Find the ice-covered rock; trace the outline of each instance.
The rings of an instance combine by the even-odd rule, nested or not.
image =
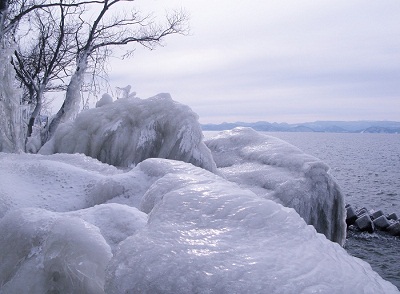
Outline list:
[[[116,250],[120,242],[133,235],[146,226],[148,215],[140,211],[137,208],[115,203],[100,204],[86,209],[63,213],[64,216],[77,217],[97,227],[109,246],[110,246],[113,252]]]
[[[222,132],[217,136],[206,141],[206,145],[210,148],[220,173],[229,180],[239,183],[242,187],[246,187],[262,197],[274,200],[288,207],[294,208],[307,222],[315,227],[317,231],[326,235],[328,239],[343,244],[345,240],[346,230],[345,220],[346,216],[344,197],[334,179],[329,173],[329,167],[318,159],[304,153],[297,148],[277,138],[261,134],[249,128],[236,128],[229,131]]]
[[[215,171],[216,167],[209,150],[203,142],[203,136],[197,115],[187,106],[178,103],[172,100],[169,94],[159,94],[151,98],[143,100],[138,98],[119,99],[114,102],[80,113],[74,121],[60,125],[51,140],[40,149],[40,154],[67,153],[83,153],[106,163],[116,166],[128,167],[139,163],[147,158],[157,157],[177,160],[188,162],[211,171]]]
[[[97,227],[93,226],[79,218],[66,216],[36,208],[27,208],[19,210],[14,210],[0,220],[0,293],[9,293],[104,293],[105,269],[112,255],[111,250]]]
[[[97,107],[95,108],[101,107],[105,105],[113,103],[113,99],[110,94],[104,93],[106,94],[103,94],[101,99],[98,101],[97,102],[95,106]]]
[[[292,209],[259,197],[249,190],[245,190],[236,185],[206,171],[183,163],[150,158],[135,167],[152,178],[153,183],[142,198],[141,205],[149,214],[148,225],[142,230],[121,242],[108,267],[105,291],[109,293],[321,293],[398,293],[396,287],[385,281],[372,271],[368,264],[351,256],[339,245],[329,241],[322,234],[318,234],[312,226],[308,226],[300,216]]]
[[[393,285],[385,281],[364,262],[351,256],[340,246],[329,241],[310,226],[292,209],[262,198],[250,191],[205,170],[183,162],[156,158],[145,160],[129,171],[123,172],[83,155],[59,154],[48,156],[23,154],[17,155],[1,155],[0,161],[5,168],[1,175],[0,195],[4,195],[4,181],[12,180],[16,191],[14,195],[20,205],[34,205],[40,207],[46,204],[45,199],[36,200],[41,194],[49,196],[52,189],[54,196],[49,203],[57,212],[52,212],[39,208],[23,208],[9,207],[7,215],[0,220],[0,293],[6,293],[138,293],[307,293],[311,292],[334,293],[399,293]],[[34,171],[45,180],[28,181],[27,189],[21,190],[28,178],[26,173]],[[82,209],[83,204],[94,203],[91,199],[95,194],[98,201],[107,203]],[[75,180],[80,190],[70,187]],[[14,178],[1,178],[15,172]],[[73,193],[81,193],[81,198],[75,197]],[[57,180],[62,184],[50,185]],[[11,161],[17,163],[12,170]],[[61,209],[56,209],[57,200]]]
[[[115,179],[111,176],[123,173],[116,168],[81,154],[56,154],[48,156],[33,154],[12,154],[0,153],[0,218],[4,216],[7,211],[25,207],[33,207],[62,212],[86,208],[103,203],[125,191],[125,187]]]

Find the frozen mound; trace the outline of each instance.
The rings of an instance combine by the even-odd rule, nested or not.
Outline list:
[[[397,288],[377,275],[367,263],[351,256],[339,245],[328,240],[323,234],[318,234],[312,226],[308,226],[300,216],[292,209],[262,198],[249,191],[206,171],[184,163],[157,159],[148,159],[134,168],[143,175],[151,185],[142,197],[140,206],[149,213],[148,225],[132,236],[122,241],[107,267],[105,293],[322,293],[398,293]]]
[[[206,141],[206,145],[210,148],[220,173],[229,180],[238,183],[243,187],[250,189],[258,195],[264,198],[271,199],[288,207],[294,208],[307,223],[314,226],[318,232],[322,233],[329,239],[343,245],[345,241],[346,231],[346,225],[345,221],[346,215],[344,197],[338,185],[329,173],[329,167],[318,159],[304,153],[296,147],[277,138],[261,134],[250,128],[236,128],[229,131],[222,132],[217,136]]]
[[[61,215],[71,217],[77,217],[99,228],[101,234],[113,252],[116,250],[120,242],[133,235],[144,227],[146,226],[148,218],[147,214],[140,211],[137,208],[114,203],[108,203],[94,206],[90,208],[64,213]]]
[[[0,293],[104,293],[104,287],[106,267],[119,243],[145,226],[147,222],[147,215],[134,208],[125,205],[113,204],[104,204],[86,209],[64,213],[58,213],[36,208],[25,208],[12,211],[0,220]]]
[[[294,210],[260,197],[254,193],[205,170],[183,162],[156,158],[145,160],[129,171],[123,172],[84,155],[58,154],[49,156],[22,154],[1,154],[0,196],[17,199],[0,221],[0,293],[235,293],[398,293],[396,288],[373,271],[368,264],[347,254],[338,244],[331,242],[306,223]],[[36,174],[29,182],[28,173]],[[12,184],[16,193],[10,194]],[[75,181],[77,188],[72,188]]]
[[[187,162],[214,172],[216,168],[210,152],[203,142],[203,136],[197,115],[187,106],[178,103],[172,100],[169,94],[159,94],[149,99],[129,98],[119,99],[112,103],[102,103],[101,107],[85,111],[79,114],[75,120],[59,126],[52,139],[41,148],[39,153],[43,154],[64,153],[82,153],[114,166],[127,167],[137,164],[147,158],[165,158]]]
[[[112,255],[111,250],[101,234],[98,228],[78,218],[62,216],[42,209],[27,208],[13,211],[0,220],[0,293],[104,293],[105,269]]]
[[[42,208],[53,211],[70,211],[90,207],[104,202],[124,192],[124,187],[118,181],[113,179],[112,175],[117,175],[123,173],[112,166],[104,164],[96,160],[81,154],[56,154],[47,156],[28,154],[12,154],[0,153],[0,218],[4,216],[7,211],[19,208],[28,207]]]

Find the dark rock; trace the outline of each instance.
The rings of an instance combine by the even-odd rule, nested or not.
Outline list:
[[[383,210],[380,210],[376,211],[371,214],[371,218],[374,219],[380,218],[379,217],[384,215],[385,214],[381,211]]]
[[[368,214],[368,210],[364,207],[360,209],[359,209],[356,214],[357,214],[358,217],[362,216],[364,214]]]
[[[390,224],[387,218],[383,215],[380,216],[373,220],[373,223],[376,228],[380,230],[384,230],[388,228],[390,225]]]
[[[398,220],[398,215],[397,217],[396,213],[391,213],[390,216],[389,214],[387,218],[391,220],[396,220],[394,221]]]
[[[387,228],[387,230],[391,235],[396,236],[400,236],[400,223],[398,222],[396,222],[392,224]]]
[[[368,214],[364,214],[360,216],[355,222],[358,228],[362,231],[368,231],[369,233],[373,233],[374,231],[374,225],[369,215]]]
[[[346,222],[347,226],[349,226],[353,224],[354,224],[357,219],[357,216],[353,208],[349,205],[346,209],[347,214],[346,218]]]

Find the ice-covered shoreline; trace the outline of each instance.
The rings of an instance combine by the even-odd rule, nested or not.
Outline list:
[[[189,131],[197,128],[198,121],[192,120],[193,126],[179,127],[179,121],[187,122],[184,111],[177,119],[174,129],[189,133],[160,131],[160,140],[169,142],[178,158],[142,158],[139,163],[127,170],[121,170],[81,154],[61,154],[45,155],[0,153],[1,170],[0,201],[0,293],[44,293],[49,291],[93,293],[121,293],[125,292],[168,293],[398,293],[397,288],[374,272],[368,264],[351,256],[338,244],[330,241],[305,222],[295,210],[314,203],[325,203],[316,215],[338,209],[332,202],[330,193],[317,193],[307,198],[313,189],[327,190],[331,184],[326,176],[326,166],[282,141],[275,141],[248,130],[239,129],[207,143],[213,154],[212,162],[186,160],[188,152],[179,153],[179,149],[188,150],[185,141],[202,145],[202,134]],[[278,190],[283,184],[286,191],[298,191],[296,203],[304,201],[299,207],[289,208],[266,198],[264,194]],[[82,130],[70,128],[70,134],[61,128],[62,135],[79,138],[79,130],[88,135],[88,128]],[[213,173],[201,167],[213,165],[215,159],[220,169]],[[263,186],[245,184],[250,175]],[[206,158],[197,153],[209,149],[205,146],[191,154],[196,158]],[[141,129],[137,128],[130,137],[140,138]],[[88,117],[80,119],[90,123],[90,111]],[[270,197],[280,199],[279,192]],[[92,141],[99,142],[99,138],[91,137]]]
[[[68,184],[69,177],[67,173],[76,174],[77,169],[90,170],[96,165],[100,171],[79,174],[81,181],[91,183],[90,177],[96,178],[102,189],[93,187],[99,197],[101,192],[115,196],[104,203],[85,209],[63,207],[72,212],[51,212],[47,209],[27,207],[13,210],[0,220],[1,244],[2,251],[0,267],[2,291],[6,293],[28,290],[32,293],[56,289],[62,291],[70,289],[87,293],[97,293],[103,284],[106,293],[119,293],[126,291],[177,293],[200,292],[239,293],[259,293],[267,290],[271,293],[293,293],[302,289],[304,293],[313,290],[325,292],[358,293],[379,293],[397,293],[395,288],[372,271],[368,264],[348,255],[344,249],[327,239],[305,223],[293,209],[286,208],[269,200],[262,199],[252,192],[211,173],[187,163],[162,159],[147,159],[129,172],[122,173],[113,171],[108,167],[82,155],[56,155],[46,156],[22,154],[12,155],[1,153],[1,162],[11,161],[17,166],[14,171],[23,171],[36,163],[37,171],[46,173],[55,162],[63,163],[64,187],[59,189],[60,204],[75,203],[76,199],[69,197]],[[48,184],[54,180],[51,173],[47,173]],[[37,183],[37,189],[43,189],[46,179],[43,183]],[[48,205],[47,199],[37,206]]]

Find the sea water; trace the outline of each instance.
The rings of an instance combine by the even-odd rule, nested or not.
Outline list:
[[[266,134],[282,139],[296,146],[305,152],[322,160],[331,167],[330,173],[335,177],[346,197],[346,202],[357,208],[365,207],[369,210],[381,210],[386,214],[394,212],[400,217],[400,134],[365,134],[341,133],[287,133],[275,132]],[[349,231],[345,247],[349,253],[368,262],[383,278],[390,281],[400,289],[400,238],[381,233],[368,234]]]

